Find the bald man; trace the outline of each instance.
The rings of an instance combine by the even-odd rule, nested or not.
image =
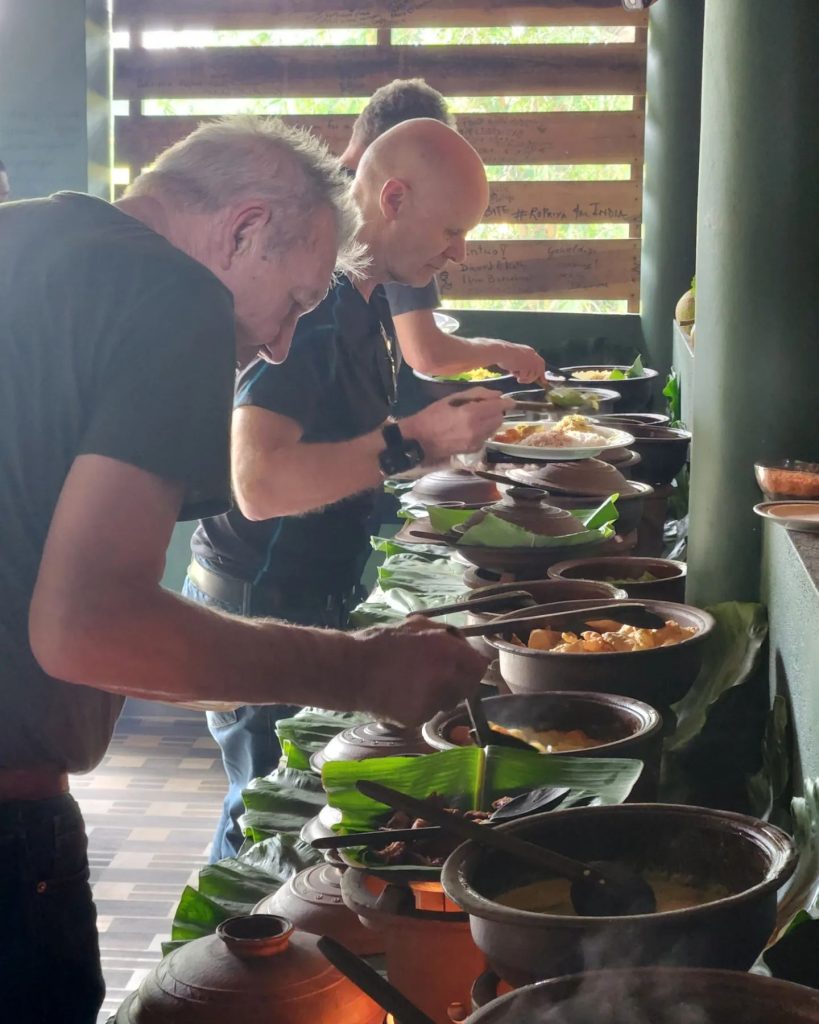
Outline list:
[[[447,398],[397,423],[389,418],[396,394],[397,348],[382,283],[390,280],[421,287],[450,262],[463,260],[466,235],[481,219],[489,198],[486,177],[479,155],[459,134],[437,120],[417,119],[392,128],[373,143],[362,158],[353,190],[364,219],[358,239],[367,245],[372,260],[364,279],[340,278],[321,304],[298,321],[290,354],[282,365],[256,361],[242,373],[238,386],[232,425],[233,486],[238,508],[225,515],[201,522],[192,542],[193,556],[184,592],[187,596],[242,615],[276,617],[304,625],[346,627],[349,610],[360,600],[359,580],[369,552],[368,519],[384,477],[433,468],[455,453],[475,451],[499,425],[508,403],[494,392],[478,388],[465,393],[475,401],[460,405]],[[229,713],[209,713],[209,726],[222,751],[229,787],[210,856],[213,861],[236,854],[243,838],[237,820],[243,809],[242,788],[274,768],[280,753],[275,733],[276,720],[293,712],[292,706],[248,706]],[[384,678],[384,687],[401,687],[400,664],[393,678]]]

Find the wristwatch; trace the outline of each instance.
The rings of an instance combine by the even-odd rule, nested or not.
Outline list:
[[[399,425],[394,422],[387,422],[382,429],[382,434],[386,446],[378,455],[379,466],[384,477],[391,477],[408,471],[419,465],[424,459],[424,451],[421,445],[417,440],[404,438]]]

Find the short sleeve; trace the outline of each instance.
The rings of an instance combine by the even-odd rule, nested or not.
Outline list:
[[[190,281],[175,281],[174,287],[154,292],[150,301],[144,299],[127,320],[122,339],[108,339],[106,360],[97,372],[96,398],[79,448],[79,454],[98,454],[122,461],[184,486],[184,498],[179,520],[203,518],[224,512],[230,507],[230,421],[235,373],[235,329],[231,294],[216,281],[193,275]]]
[[[440,306],[441,301],[436,279],[434,277],[428,285],[418,288],[407,285],[392,283],[385,284],[384,289],[390,308],[393,317],[409,312],[420,310],[434,310]]]

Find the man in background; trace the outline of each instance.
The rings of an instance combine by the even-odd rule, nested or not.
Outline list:
[[[444,333],[435,322],[434,311],[442,303],[435,278],[422,288],[394,283],[384,284],[402,357],[414,370],[430,376],[454,374],[481,367],[496,366],[513,375],[523,384],[533,383],[545,373],[545,361],[532,347],[497,339],[481,338],[468,339]],[[426,117],[433,118],[455,129],[457,125],[442,94],[420,79],[398,79],[375,91],[355,122],[349,143],[341,158],[342,165],[355,172],[366,149],[385,131],[410,118]]]
[[[184,594],[246,615],[273,614],[295,622],[344,627],[359,596],[360,575],[369,552],[369,516],[384,478],[423,467],[432,469],[456,453],[476,451],[499,425],[508,403],[497,393],[478,387],[436,403],[396,423],[389,418],[395,399],[397,351],[382,283],[390,280],[422,288],[450,261],[463,261],[466,234],[483,218],[489,189],[479,155],[459,134],[437,120],[415,118],[388,130],[370,146],[360,162],[353,189],[364,220],[357,239],[366,246],[371,262],[361,280],[342,276],[321,305],[298,323],[291,354],[282,365],[254,364],[239,379],[233,423],[233,480],[238,509],[201,523],[192,541],[193,556]],[[242,791],[253,778],[273,770],[279,754],[274,725],[290,708],[249,706],[208,716],[211,732],[221,748],[229,786],[211,853],[212,861],[236,854],[241,844]],[[398,661],[383,685],[402,686],[402,669]]]

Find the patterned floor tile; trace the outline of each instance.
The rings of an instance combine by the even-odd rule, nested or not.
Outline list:
[[[72,790],[83,810],[88,829],[92,884],[97,904],[102,963],[108,991],[98,1021],[103,1024],[161,957],[161,943],[169,938],[172,915],[183,887],[195,880],[199,869],[206,863],[212,833],[219,816],[226,785],[218,752],[200,713],[138,703],[139,714],[129,714],[128,703],[106,757],[95,772],[72,779]]]

